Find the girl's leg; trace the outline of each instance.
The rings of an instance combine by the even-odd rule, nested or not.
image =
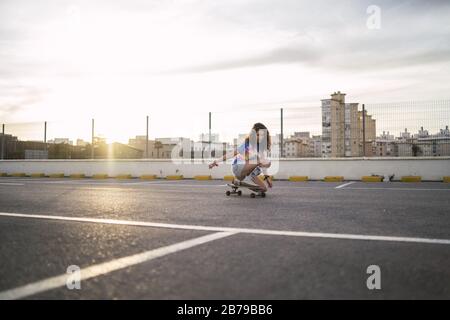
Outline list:
[[[267,176],[267,179],[265,181],[268,187],[271,188],[272,188],[273,184],[272,183],[271,177],[269,176]]]
[[[252,176],[252,181],[256,184],[261,188],[261,191],[266,192],[267,190],[267,188],[264,182],[265,181],[263,181],[257,176],[253,177]]]
[[[253,172],[253,170],[259,165],[255,164],[246,164],[242,170],[241,172],[241,176],[237,178],[239,178],[239,180],[242,180]],[[267,188],[265,184],[262,180],[260,180],[258,176],[254,176],[256,177],[252,177],[252,181],[261,188],[262,191],[266,192],[267,190]]]
[[[272,182],[271,178],[268,174],[268,169],[270,166],[271,165],[270,162],[267,162],[268,166],[265,166],[261,168],[262,170],[262,172],[265,178],[264,180],[268,187],[271,188],[272,188]]]
[[[236,177],[240,180],[242,180],[250,174],[257,166],[257,164],[245,164],[244,168],[243,168],[239,177]]]

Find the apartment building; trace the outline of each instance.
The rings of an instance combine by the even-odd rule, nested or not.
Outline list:
[[[338,91],[332,94],[330,99],[326,99],[322,100],[322,136],[321,151],[323,157],[357,157],[363,155],[363,121],[365,120],[366,145],[364,147],[366,150],[366,156],[371,156],[376,136],[376,120],[366,113],[365,119],[363,119],[362,111],[358,110],[359,103],[346,103],[345,98],[346,94]]]

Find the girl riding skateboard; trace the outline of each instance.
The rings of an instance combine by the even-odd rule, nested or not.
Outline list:
[[[234,157],[232,165],[232,171],[235,178],[233,184],[237,185],[249,175],[251,179],[260,189],[260,191],[265,192],[267,191],[267,187],[272,188],[272,183],[267,173],[267,168],[269,168],[271,164],[267,159],[268,153],[270,151],[271,143],[271,138],[266,126],[261,123],[255,123],[251,131],[242,144],[238,146],[236,150],[227,154],[220,158],[213,161],[209,166],[210,169],[218,165],[219,162],[223,162],[230,158]],[[264,182],[258,177],[262,172],[264,175]]]

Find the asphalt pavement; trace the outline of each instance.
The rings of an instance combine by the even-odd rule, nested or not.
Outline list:
[[[144,181],[137,179],[121,180],[0,178],[0,298],[27,299],[392,299],[450,299],[450,184],[435,182],[409,183],[376,183],[348,182],[340,183],[275,181],[266,198],[250,198],[250,191],[244,189],[242,196],[225,196],[227,188],[224,181],[164,180]],[[80,289],[70,290],[66,285],[68,266],[79,266],[81,274]],[[381,288],[370,290],[367,285],[368,273],[367,268],[372,265],[379,266]]]

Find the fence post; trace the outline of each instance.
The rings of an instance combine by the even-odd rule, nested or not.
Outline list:
[[[365,106],[363,103],[362,108],[362,125],[363,143],[363,157],[367,156],[366,155],[366,151],[365,147],[366,145],[365,128],[366,117],[365,110]]]
[[[148,145],[149,135],[149,116],[147,116],[146,119],[146,140],[145,155],[146,159],[148,159],[149,143]]]
[[[4,144],[5,138],[5,124],[2,124],[2,132],[1,149],[1,158],[3,161],[4,157],[4,146],[5,142]]]
[[[94,159],[94,119],[92,119],[92,124],[91,141],[91,159]]]
[[[284,145],[283,139],[284,141],[283,130],[283,108],[281,108],[280,111],[281,111],[280,118],[281,124],[280,122],[281,127],[280,138],[280,158],[283,158],[284,154]]]
[[[209,146],[208,144],[209,151],[208,153],[209,155],[210,158],[212,153],[211,148],[211,112],[209,112],[209,144],[208,142]]]
[[[47,160],[49,157],[48,153],[47,138],[47,121],[45,121],[44,124],[44,153],[47,152]],[[44,156],[45,158],[45,155]]]

